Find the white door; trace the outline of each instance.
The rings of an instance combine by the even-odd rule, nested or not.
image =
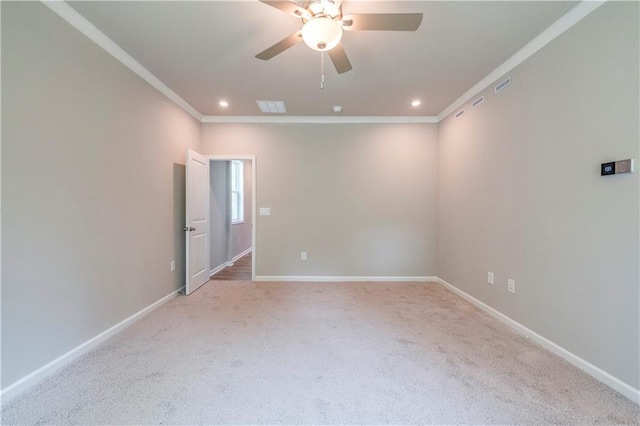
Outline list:
[[[190,294],[209,280],[209,185],[209,159],[191,150],[188,149],[186,167],[186,225],[185,229],[186,239],[186,281],[185,294]]]

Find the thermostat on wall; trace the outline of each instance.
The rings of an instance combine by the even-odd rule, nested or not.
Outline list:
[[[632,159],[623,160],[614,162],[602,163],[601,166],[601,176],[626,173],[635,173],[634,160]]]

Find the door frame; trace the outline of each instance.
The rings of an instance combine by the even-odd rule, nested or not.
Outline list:
[[[251,196],[252,206],[251,210],[252,224],[251,236],[252,270],[252,281],[255,281],[256,273],[256,228],[257,230],[256,215],[257,207],[256,203],[257,197],[256,198],[257,188],[257,172],[256,155],[204,155],[211,161],[221,161],[244,160],[252,161],[251,192],[252,192]]]

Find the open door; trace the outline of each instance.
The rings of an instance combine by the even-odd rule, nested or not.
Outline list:
[[[209,159],[192,150],[188,150],[186,166],[186,225],[184,229],[186,236],[186,275],[185,294],[190,294],[209,280],[209,177],[210,170]]]

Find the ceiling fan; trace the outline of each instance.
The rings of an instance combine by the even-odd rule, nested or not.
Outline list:
[[[291,1],[282,1],[260,0],[261,2],[273,7],[302,20],[302,28],[270,47],[256,55],[257,59],[268,60],[302,41],[311,49],[322,52],[327,52],[338,73],[341,74],[351,70],[352,66],[341,43],[343,30],[352,31],[370,30],[389,31],[416,31],[420,26],[422,19],[422,13],[388,13],[343,15],[342,8],[342,0],[323,0],[303,1],[301,6]]]

